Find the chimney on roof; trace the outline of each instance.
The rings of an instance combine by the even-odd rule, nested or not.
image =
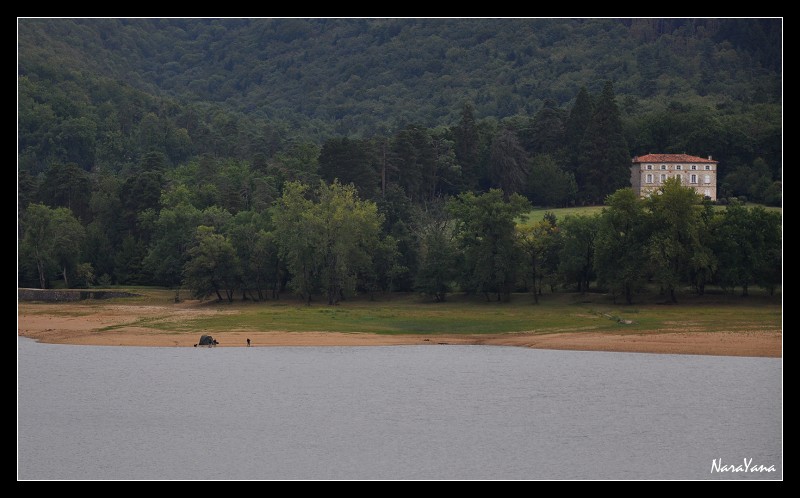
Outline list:
[[[710,160],[712,160],[712,155],[709,155],[708,158]]]

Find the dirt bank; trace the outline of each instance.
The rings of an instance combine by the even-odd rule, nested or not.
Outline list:
[[[222,332],[210,332],[220,343],[220,347],[244,347],[248,337],[254,347],[265,346],[340,346],[474,344],[514,346],[547,349],[714,355],[770,357],[782,357],[781,331],[765,330],[708,332],[700,331],[675,332],[671,331],[599,332],[581,331],[549,334],[517,333],[475,335],[459,334],[417,335],[395,335],[309,331],[305,332],[291,332],[271,330],[231,330]],[[173,332],[125,324],[167,312],[176,320],[221,312],[202,308],[142,305],[111,305],[93,306],[82,311],[70,307],[68,313],[63,305],[19,303],[18,335],[47,343],[117,346],[192,347],[201,335],[196,332]]]

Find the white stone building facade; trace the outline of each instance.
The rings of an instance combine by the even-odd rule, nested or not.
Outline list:
[[[632,158],[631,175],[631,183],[634,190],[640,197],[647,197],[663,185],[667,178],[679,178],[682,185],[692,187],[699,194],[712,200],[717,200],[717,177],[718,163],[709,156],[707,159],[685,154],[648,154]]]

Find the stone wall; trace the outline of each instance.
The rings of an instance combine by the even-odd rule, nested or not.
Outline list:
[[[105,299],[125,297],[134,297],[139,295],[133,293],[121,291],[78,289],[46,289],[18,288],[18,301],[40,301],[53,302],[76,301],[88,299]]]

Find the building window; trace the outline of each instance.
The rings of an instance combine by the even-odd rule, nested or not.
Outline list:
[[[691,168],[691,170],[695,170],[697,169],[696,165],[692,165]]]
[[[711,169],[710,165],[706,165],[705,168],[706,171],[711,170]]]
[[[663,183],[666,181],[666,174],[661,174],[660,177],[660,182]]]
[[[682,183],[682,176],[680,174],[676,174],[675,177],[678,181],[678,183]]]
[[[681,165],[677,165],[676,168],[676,170],[681,170],[682,168],[682,166]]]
[[[705,176],[704,174],[704,183],[706,184],[710,184],[711,182],[711,180],[710,175],[706,174]]]
[[[666,170],[666,168],[667,170],[666,165],[662,164],[660,169],[662,170]]]
[[[646,183],[652,183],[653,181],[653,175],[651,174],[647,174],[646,177]]]
[[[693,174],[691,176],[691,182],[692,184],[696,184],[697,182],[697,175]]]
[[[710,191],[707,187],[705,190],[705,197],[710,197]]]
[[[652,165],[647,165],[646,168],[648,170],[652,170]]]

